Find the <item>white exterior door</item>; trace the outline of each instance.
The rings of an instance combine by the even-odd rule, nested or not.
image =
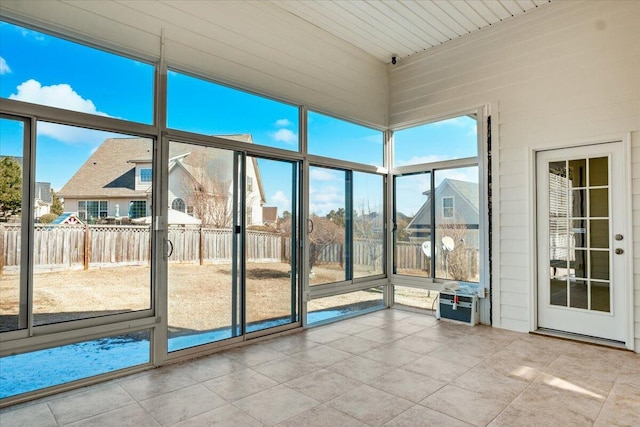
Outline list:
[[[623,143],[618,142],[538,152],[536,156],[537,170],[537,239],[538,250],[537,317],[539,327],[624,342],[627,338],[627,312],[626,299],[627,291],[626,262],[632,262],[625,252],[631,237],[627,229],[624,156]]]

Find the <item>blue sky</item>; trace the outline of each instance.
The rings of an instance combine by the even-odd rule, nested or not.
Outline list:
[[[152,124],[153,92],[154,78],[152,65],[118,56],[0,21],[0,96],[99,115],[115,117],[148,124]],[[168,77],[168,127],[209,135],[251,134],[254,143],[289,150],[298,150],[298,108],[171,71]],[[38,123],[36,180],[50,182],[55,190],[59,190],[102,142],[114,134],[45,123]],[[398,132],[395,137],[397,148],[395,155],[398,165],[471,156],[475,155],[475,120],[460,117],[454,119]],[[310,153],[376,165],[382,165],[382,132],[311,112],[308,117],[308,144]],[[317,168],[312,174],[311,198],[318,213],[326,213],[343,205],[344,195],[344,174]],[[268,205],[281,207],[280,212],[291,203],[286,197],[290,192],[289,178],[282,175],[276,162],[260,162]],[[16,123],[2,119],[0,123],[0,155],[21,155],[21,132]],[[378,199],[377,190],[371,193],[369,184],[360,185],[357,179],[354,194],[356,206],[364,199]]]

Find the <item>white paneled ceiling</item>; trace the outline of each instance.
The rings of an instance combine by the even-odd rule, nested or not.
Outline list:
[[[345,0],[341,1],[329,0],[275,0],[271,3],[351,44],[385,62],[390,62],[392,55],[400,59],[457,38],[536,8],[552,0]]]

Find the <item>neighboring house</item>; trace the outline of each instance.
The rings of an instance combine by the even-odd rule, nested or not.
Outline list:
[[[51,206],[53,202],[53,196],[50,182],[35,182],[35,197],[34,212],[35,218],[39,218],[43,215],[50,213]]]
[[[152,140],[140,138],[111,138],[106,139],[57,194],[64,199],[65,211],[76,212],[80,220],[90,222],[102,219],[134,219],[151,216],[152,156]],[[233,152],[194,145],[171,143],[169,157],[169,208],[199,219],[204,223],[222,227],[229,226],[233,190],[232,173]],[[247,162],[247,224],[262,224],[262,209],[265,199],[256,160]],[[251,135],[234,135],[224,137],[251,142]]]
[[[467,247],[478,247],[479,201],[478,184],[476,183],[446,178],[435,189],[435,211],[436,227],[440,226],[460,229]],[[427,190],[423,194],[427,196],[427,200],[421,207],[407,226],[406,230],[410,233],[410,241],[416,243],[422,243],[431,237],[431,200],[431,191]]]

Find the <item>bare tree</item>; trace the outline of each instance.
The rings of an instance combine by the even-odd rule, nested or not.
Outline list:
[[[312,214],[310,218],[310,225],[312,229],[309,237],[310,241],[310,251],[309,258],[310,266],[312,267],[319,264],[322,252],[329,246],[333,244],[344,244],[344,226],[336,223],[329,218],[317,216],[316,214]]]
[[[443,264],[443,269],[447,269],[446,276],[455,280],[466,281],[472,280],[477,273],[477,269],[474,263],[476,258],[472,255],[471,247],[468,246],[469,234],[469,229],[464,219],[459,215],[455,215],[454,218],[444,220],[438,225],[436,230],[439,235],[438,241],[445,237],[449,237],[454,241],[454,246],[453,250],[446,252],[443,250],[442,260]]]
[[[372,271],[377,271],[378,266],[381,261],[383,253],[383,225],[382,216],[380,213],[381,209],[372,209],[368,200],[365,205],[364,201],[361,205],[358,211],[354,213],[353,228],[354,239],[364,245],[366,253],[368,257],[368,261],[367,265],[370,266]]]

